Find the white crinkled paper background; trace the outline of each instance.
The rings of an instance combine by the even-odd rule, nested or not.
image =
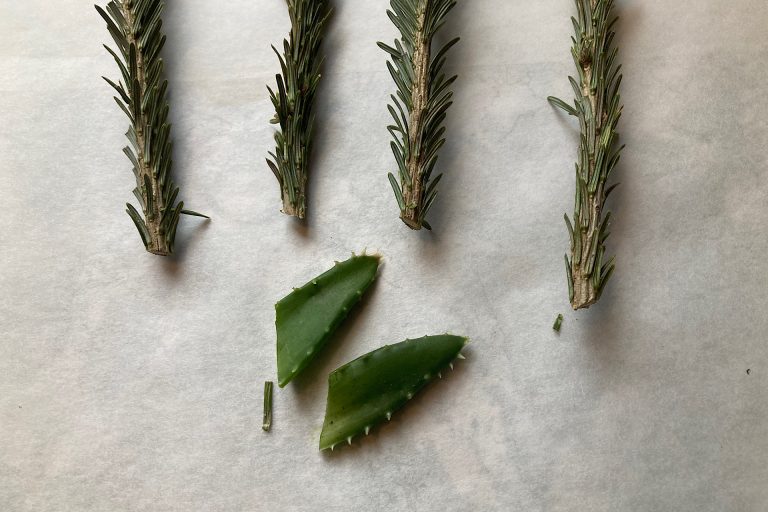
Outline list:
[[[571,1],[461,0],[443,35],[463,37],[451,56],[450,69],[460,74],[441,161],[441,196],[430,218],[435,233],[412,233],[402,224],[385,174],[394,168],[385,104],[394,87],[375,41],[395,38],[382,0],[338,0],[325,47],[327,62],[319,98],[309,222],[302,227],[279,213],[278,186],[263,160],[272,145],[271,107],[265,88],[279,68],[269,44],[279,44],[289,28],[284,0],[169,0],[165,20],[177,180],[186,206],[212,215],[212,223],[183,219],[177,257],[165,260],[146,254],[122,205],[132,198],[133,176],[122,152],[126,122],[99,76],[119,73],[101,44],[110,38],[90,1],[0,0],[0,509],[7,511],[461,511],[762,511],[768,507],[768,261],[768,108],[764,86],[768,78],[768,8],[754,0],[620,1],[619,41],[624,71],[622,135],[628,146],[617,175],[622,185],[610,202],[616,219],[608,248],[617,255],[617,271],[600,303],[587,312],[569,312],[562,257],[568,245],[562,214],[571,210],[577,127],[544,100],[550,93],[569,99]],[[466,360],[371,436],[331,455],[317,450],[329,371],[384,344],[444,330],[471,336]],[[269,435],[261,431],[263,381],[275,378],[274,302],[336,261],[364,248],[381,251],[386,260],[376,287],[311,369],[275,397],[275,426]],[[561,335],[550,326],[559,312],[566,314]]]

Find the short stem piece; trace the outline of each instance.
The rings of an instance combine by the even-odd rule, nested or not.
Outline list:
[[[264,398],[263,421],[262,429],[266,432],[270,432],[272,421],[272,409],[273,387],[273,382],[266,380],[264,388]]]

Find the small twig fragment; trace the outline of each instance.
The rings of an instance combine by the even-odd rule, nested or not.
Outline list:
[[[262,428],[265,432],[269,432],[271,428],[272,420],[272,406],[273,386],[273,382],[266,380],[264,388],[264,402],[263,423]]]
[[[553,326],[554,331],[558,332],[559,333],[561,329],[561,328],[564,318],[562,314],[559,314],[556,319]]]

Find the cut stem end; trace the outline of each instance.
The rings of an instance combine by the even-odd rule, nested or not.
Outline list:
[[[411,210],[412,213],[405,212],[401,213],[400,219],[410,228],[414,230],[421,230],[423,226],[422,222],[420,222],[418,218],[415,214],[415,211]]]
[[[171,256],[173,252],[165,237],[161,232],[159,222],[150,221],[148,226],[150,233],[151,239],[146,247],[147,251],[152,254],[166,257]]]
[[[286,214],[286,215],[295,217],[299,219],[304,219],[306,212],[305,202],[303,197],[297,199],[295,204],[291,202],[287,194],[284,194],[283,201],[282,213]]]
[[[585,309],[596,303],[599,298],[599,292],[593,285],[591,277],[583,276],[578,270],[573,273],[574,289],[573,297],[571,301],[571,305],[574,310]]]

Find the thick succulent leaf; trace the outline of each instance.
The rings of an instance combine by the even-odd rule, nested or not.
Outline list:
[[[380,260],[378,255],[354,256],[348,260],[337,264],[331,269],[294,291],[276,304],[277,355],[278,377],[278,386],[283,387],[305,368],[325,344],[362,296],[375,280]]]
[[[383,347],[367,354],[341,367],[330,374],[326,414],[320,441],[320,450],[331,448],[344,441],[350,443],[353,437],[362,433],[367,434],[373,426],[391,418],[392,413],[402,407],[421,389],[461,356],[461,351],[468,341],[465,337],[446,335],[428,336]]]

